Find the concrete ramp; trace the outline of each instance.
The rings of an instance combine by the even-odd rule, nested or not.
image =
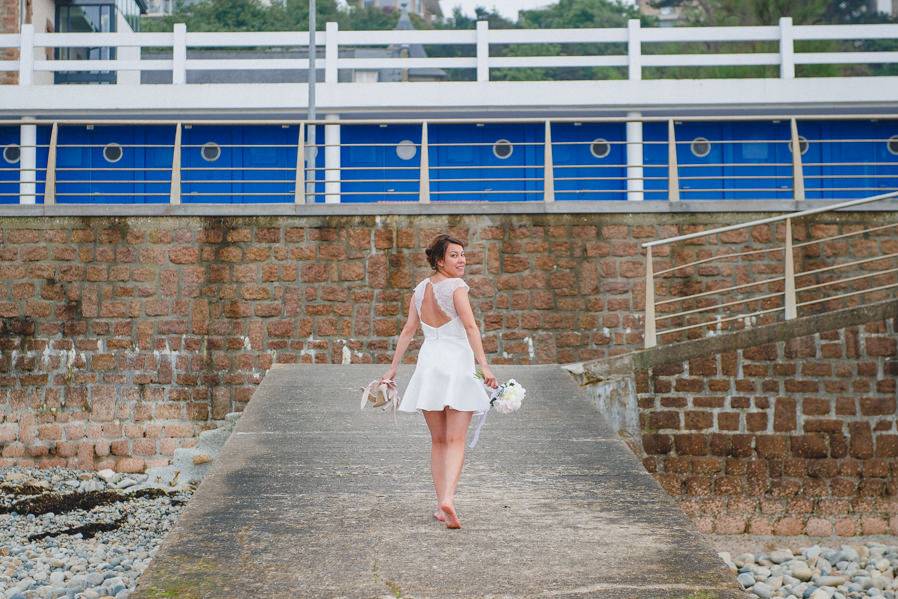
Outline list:
[[[476,448],[468,450],[455,504],[464,528],[451,531],[431,517],[436,503],[429,471],[429,435],[422,415],[401,413],[398,426],[381,410],[358,411],[362,385],[384,373],[385,365],[278,365],[267,374],[219,456],[141,580],[134,598],[265,597],[446,597],[569,597],[706,599],[744,597],[724,565],[683,514],[610,429],[571,378],[557,366],[494,366],[498,379],[516,378],[529,392],[522,409],[513,415],[490,414]],[[403,364],[397,376],[402,392],[415,367]]]

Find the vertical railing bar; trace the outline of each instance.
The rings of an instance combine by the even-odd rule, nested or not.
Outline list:
[[[628,80],[641,80],[642,76],[641,65],[642,65],[641,50],[641,25],[639,19],[630,19],[627,26],[628,34]]]
[[[801,147],[797,126],[797,120],[793,117],[790,121],[793,175],[793,199],[797,201],[801,201],[805,200],[805,191]]]
[[[627,178],[627,201],[642,201],[644,197],[644,159],[643,136],[643,125],[642,114],[638,112],[629,112],[625,127],[626,133]]]
[[[645,277],[645,282],[646,286],[645,293],[645,322],[644,347],[647,348],[655,347],[657,343],[655,313],[655,300],[653,270],[653,258],[652,247],[646,248]]]
[[[671,202],[680,201],[680,192],[678,176],[678,163],[675,130],[675,123],[673,119],[669,119],[668,124],[668,198]]]
[[[430,203],[429,155],[428,124],[425,120],[422,125],[420,152],[419,181],[419,203]]]
[[[325,83],[338,83],[338,64],[339,52],[338,41],[339,31],[338,22],[326,22],[325,49]]]
[[[545,124],[544,159],[544,202],[555,202],[554,179],[554,170],[551,125],[550,121],[546,119]]]
[[[297,153],[295,179],[294,204],[304,204],[306,199],[305,196],[305,123],[301,122],[298,128]]]
[[[795,281],[795,275],[793,249],[793,240],[791,223],[792,219],[786,219],[785,224],[785,250],[784,279],[785,283],[784,292],[785,317],[786,321],[797,318],[797,307]]]
[[[780,56],[780,79],[795,79],[794,50],[794,33],[792,17],[781,17],[779,20],[780,38],[779,42]]]
[[[478,20],[476,26],[476,78],[477,82],[489,82],[489,26],[488,21]]]
[[[172,85],[182,85],[186,84],[187,72],[186,64],[187,60],[187,48],[186,39],[187,31],[185,23],[175,23],[173,29],[172,68]]]
[[[51,130],[48,152],[46,177],[45,182],[44,205],[55,205],[56,179],[57,147],[58,137],[58,123],[54,121]]]
[[[29,86],[33,84],[34,61],[34,24],[24,23],[21,26],[19,50],[19,61],[18,86]]]
[[[176,125],[173,149],[172,168],[170,190],[170,204],[175,205],[181,204],[181,156],[182,134],[182,125],[180,122]]]

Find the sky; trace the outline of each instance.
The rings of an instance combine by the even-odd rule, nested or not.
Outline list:
[[[517,19],[518,10],[527,9],[540,8],[548,5],[554,3],[553,0],[440,0],[441,7],[445,16],[450,16],[455,6],[460,6],[463,13],[474,17],[474,11],[477,6],[482,6],[489,9],[495,8],[503,17],[513,21]]]

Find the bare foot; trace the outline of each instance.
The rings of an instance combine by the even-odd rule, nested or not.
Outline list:
[[[433,515],[435,519],[441,522],[445,522],[446,518],[444,513],[443,512],[440,508],[437,508]]]
[[[452,504],[448,503],[442,503],[439,507],[445,514],[445,520],[447,528],[453,529],[457,529],[461,528],[461,523]]]

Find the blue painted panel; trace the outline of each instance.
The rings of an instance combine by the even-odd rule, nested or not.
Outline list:
[[[343,203],[388,202],[418,202],[419,196],[421,126],[415,125],[391,125],[384,127],[373,125],[343,126],[341,133],[341,142],[344,146],[341,152],[341,165],[347,167],[340,172],[343,180],[341,188]],[[408,159],[400,158],[396,152],[401,141],[408,141],[415,145],[414,156]],[[374,145],[358,145],[354,144],[378,144]]]
[[[805,164],[805,181],[808,199],[855,199],[898,190],[898,157],[888,151],[888,139],[898,134],[898,124],[893,121],[813,121],[799,124],[799,133],[809,140],[809,151],[802,157]],[[825,161],[826,166],[814,165]]]
[[[543,182],[544,126],[540,124],[487,124],[483,126],[442,124],[430,126],[431,197],[435,201],[543,201]],[[494,144],[501,139],[509,140],[513,147],[511,155],[503,159],[496,156],[493,150]],[[474,182],[466,179],[479,179]]]
[[[18,183],[19,179],[19,162],[9,163],[0,154],[0,204],[18,204],[19,200],[18,195],[19,187]],[[18,127],[0,127],[0,152],[9,145],[18,145],[20,138],[20,132]]]
[[[626,192],[626,128],[623,123],[585,123],[578,125],[571,123],[552,124],[553,157],[556,201],[577,200],[626,200]],[[604,156],[600,147],[595,155],[591,150],[591,144],[598,139],[607,141],[608,154]]]
[[[142,147],[148,145],[172,145],[174,136],[173,126],[98,126],[90,129],[84,126],[59,126],[57,143],[57,204],[103,203],[168,203],[170,190],[169,182],[172,148]],[[112,143],[121,145],[121,158],[111,163],[104,155],[105,146]]]
[[[187,203],[292,203],[294,199],[297,126],[264,125],[252,126],[192,125],[189,129],[185,128],[182,133],[182,202]],[[202,146],[210,142],[219,145],[220,153],[215,160],[206,160],[202,153]],[[323,157],[319,155],[318,166],[323,168]],[[323,192],[323,183],[318,183],[317,189]]]
[[[791,160],[786,143],[789,138],[788,123],[772,122],[684,122],[676,124],[677,156],[681,200],[708,200],[791,199]],[[667,123],[649,123],[644,126],[646,165],[646,199],[666,199],[668,186],[667,157]],[[710,145],[703,148],[702,137]]]
[[[667,123],[650,122],[643,125],[643,146],[644,178],[644,199],[651,201],[668,201],[668,153],[667,144],[668,138]],[[624,150],[624,163],[626,163],[626,150]],[[681,176],[686,171],[680,171]],[[626,199],[625,193],[622,199]],[[678,146],[678,157],[680,151]],[[626,182],[623,188],[626,189]]]

